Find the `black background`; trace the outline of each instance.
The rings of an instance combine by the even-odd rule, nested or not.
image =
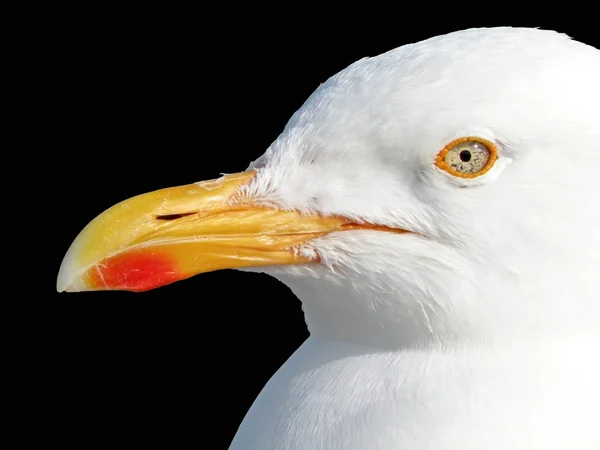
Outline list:
[[[54,423],[45,432],[49,441],[88,447],[90,443],[138,444],[163,442],[170,449],[185,442],[204,448],[227,448],[242,418],[266,381],[308,336],[299,302],[286,287],[268,276],[231,271],[208,273],[142,294],[119,292],[55,294],[55,279],[63,255],[79,231],[100,212],[122,199],[155,189],[218,177],[220,173],[242,171],[275,140],[290,116],[319,84],[357,59],[443,33],[476,26],[513,25],[555,29],[598,47],[600,33],[579,21],[568,20],[562,11],[544,11],[529,19],[518,19],[521,10],[509,11],[503,20],[495,13],[439,12],[432,6],[420,14],[377,10],[351,18],[327,17],[320,11],[289,11],[279,8],[241,10],[231,5],[207,10],[147,9],[54,10],[37,45],[40,75],[36,79],[38,113],[44,117],[48,160],[54,167],[47,203],[54,205],[51,261],[45,269],[44,304],[37,309],[45,325],[37,345],[40,354],[37,412]],[[310,13],[301,19],[298,12]]]

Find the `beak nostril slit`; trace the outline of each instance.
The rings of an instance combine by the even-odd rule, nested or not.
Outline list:
[[[174,214],[164,215],[158,215],[156,216],[156,220],[170,221],[182,218],[196,213],[192,212],[189,212],[191,213]]]

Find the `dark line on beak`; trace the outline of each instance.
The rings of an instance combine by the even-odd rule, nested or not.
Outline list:
[[[197,214],[194,212],[190,212],[192,213],[173,214],[167,215],[160,215],[156,216],[156,219],[159,220],[170,221],[182,218],[190,215]]]

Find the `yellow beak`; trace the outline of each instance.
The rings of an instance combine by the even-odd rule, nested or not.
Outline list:
[[[348,220],[340,217],[307,216],[300,213],[253,205],[251,200],[238,195],[240,188],[255,176],[252,171],[225,176],[219,179],[155,191],[128,199],[110,208],[88,224],[71,245],[61,265],[57,282],[57,291],[116,290],[145,291],[204,272],[227,268],[306,263],[312,261],[298,254],[297,246],[315,238],[331,232],[372,226],[353,224]]]

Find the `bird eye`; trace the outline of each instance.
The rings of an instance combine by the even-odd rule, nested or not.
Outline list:
[[[435,165],[439,168],[454,176],[465,178],[473,178],[481,176],[489,170],[494,164],[497,159],[497,150],[494,144],[484,139],[476,137],[466,137],[454,140],[443,148],[438,154],[435,159]]]

